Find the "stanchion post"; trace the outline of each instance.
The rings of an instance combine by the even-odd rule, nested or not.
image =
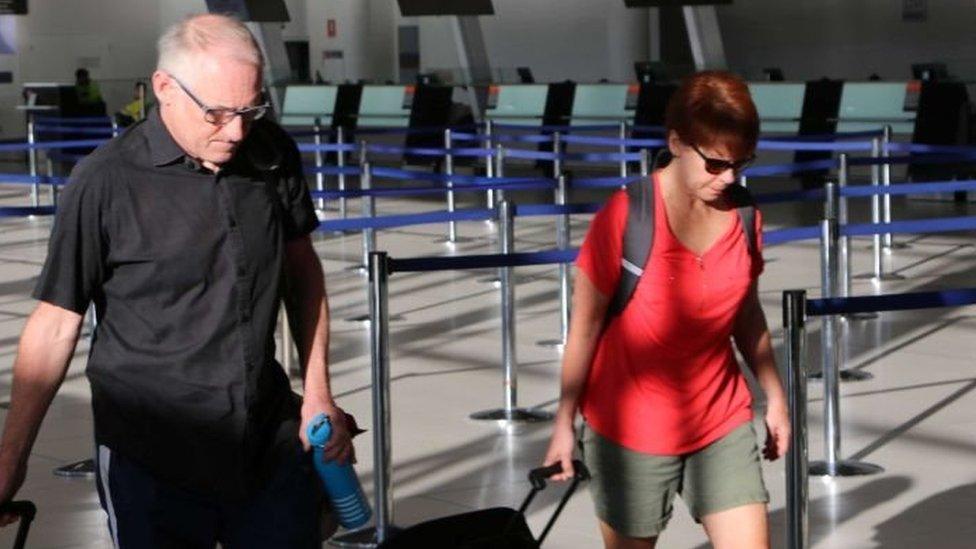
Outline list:
[[[872,187],[875,192],[871,198],[871,218],[872,224],[879,224],[881,221],[881,214],[880,210],[881,196],[876,192],[880,190],[880,173],[881,167],[876,164],[871,166],[871,177]],[[873,269],[873,278],[879,281],[883,279],[882,244],[882,238],[881,234],[873,234],[872,239]],[[876,159],[880,158],[881,150],[881,140],[877,137],[872,138],[872,158]]]
[[[282,359],[282,365],[285,371],[290,375],[296,375],[300,374],[301,367],[296,368],[294,358],[294,349],[291,330],[286,309],[282,306],[282,312],[280,324]]]
[[[368,264],[369,258],[369,254],[375,250],[376,244],[376,233],[374,228],[369,227],[363,229],[363,252],[362,260],[363,270]],[[364,218],[374,218],[376,213],[375,206],[375,198],[370,195],[364,195],[362,201],[362,214]],[[368,192],[371,188],[371,167],[369,162],[362,163],[361,185],[361,189]]]
[[[33,147],[36,143],[35,123],[32,114],[28,120],[27,134],[29,171],[30,175],[35,178],[32,183],[31,190],[31,204],[34,208],[39,206],[39,183],[37,179],[38,173],[38,164],[37,149]]]
[[[889,125],[885,125],[883,131],[881,152],[884,159],[890,157],[890,145],[892,137],[892,127]],[[883,221],[886,225],[891,223],[891,199],[890,194],[885,193],[882,197],[883,211]],[[891,185],[891,165],[886,163],[881,166],[882,180],[882,185],[887,188]],[[883,245],[885,249],[890,250],[893,244],[891,233],[883,233]]]
[[[493,150],[494,128],[494,122],[489,119],[485,123],[485,135],[484,148],[490,151]],[[486,177],[490,178],[495,177],[495,166],[493,156],[487,156],[485,159],[485,171]],[[495,197],[492,189],[486,190],[486,207],[489,209],[495,209]]]
[[[370,347],[372,392],[374,487],[374,527],[354,531],[331,539],[329,543],[342,547],[375,547],[400,531],[393,521],[391,416],[389,346],[388,281],[390,273],[390,263],[386,252],[372,252],[368,259],[369,285]]]
[[[500,143],[496,145],[495,164],[496,162],[495,171],[496,177],[500,178],[504,177],[504,148]],[[496,207],[498,203],[505,199],[504,190],[502,189],[498,188],[494,190]]]
[[[840,395],[839,390],[841,375],[841,350],[838,344],[839,326],[837,315],[827,315],[822,318],[821,341],[822,377],[824,388],[824,461],[810,463],[810,474],[832,476],[847,476],[872,474],[883,470],[876,465],[839,459],[841,444],[840,417]],[[838,247],[839,233],[837,219],[837,187],[829,181],[825,186],[828,199],[824,219],[821,226],[821,263],[822,297],[827,298],[838,297]],[[857,380],[856,374],[850,372],[850,379]],[[859,372],[861,377],[869,375]]]
[[[337,179],[337,185],[340,192],[339,204],[340,216],[344,220],[347,216],[347,203],[345,195],[343,194],[346,190],[346,177],[343,171],[345,164],[345,151],[341,149],[345,143],[344,129],[341,125],[336,127],[336,141],[339,149],[336,154],[337,164],[339,171]]]
[[[640,150],[640,175],[643,177],[647,177],[650,172],[650,151],[646,148]]]
[[[745,188],[748,188],[748,183],[747,176],[743,175],[739,175],[739,182],[738,180],[739,185]]]
[[[571,285],[570,278],[570,269],[568,263],[560,263],[558,267],[559,277],[560,319],[560,338],[539,341],[537,344],[541,346],[562,349],[567,342],[570,316]],[[565,212],[558,217],[557,226],[557,248],[561,250],[568,249],[570,244],[570,214]],[[556,200],[556,205],[563,206],[567,205],[567,183],[566,176],[562,174],[557,179]]]
[[[446,194],[446,201],[447,211],[452,214],[455,210],[455,196],[453,190],[453,179],[451,178],[454,174],[453,157],[451,153],[453,139],[451,129],[444,129],[444,146],[445,150],[444,165],[445,174],[448,178],[446,184],[447,189]],[[448,232],[446,242],[452,244],[456,242],[457,238],[457,222],[453,219],[448,222]]]
[[[627,122],[622,120],[619,124],[619,137],[620,143],[618,149],[620,155],[619,170],[619,176],[625,179],[628,175],[628,170],[626,156],[626,144],[625,144],[627,137]]]
[[[792,549],[807,549],[809,542],[808,499],[808,468],[807,401],[807,373],[805,363],[805,342],[806,296],[804,290],[792,290],[783,293],[783,314],[789,408],[790,412],[792,437],[786,457],[787,548]]]
[[[324,179],[324,175],[321,171],[324,165],[323,154],[321,147],[322,143],[321,134],[321,121],[320,117],[315,117],[313,127],[314,136],[313,137],[313,142],[315,146],[314,159],[316,170],[315,178],[316,182],[316,190],[321,191],[325,191]],[[320,210],[325,210],[325,200],[321,198],[316,199],[317,208]]]
[[[851,289],[850,244],[848,235],[839,235],[838,262],[839,268],[838,295],[842,297],[849,297]],[[848,206],[846,197],[842,194],[847,186],[849,171],[847,153],[840,153],[839,158],[837,192],[837,219],[839,227],[845,227],[848,223]]]
[[[112,130],[112,137],[116,137],[118,136],[120,131],[118,121],[113,117],[110,122]]]
[[[388,345],[388,286],[389,264],[386,252],[372,252],[369,258],[370,302],[370,336],[372,364],[374,448],[374,492],[376,515],[375,524],[377,541],[382,542],[388,537],[393,520],[392,473],[390,419],[390,379]]]
[[[552,152],[554,156],[553,161],[553,178],[558,178],[561,173],[563,168],[561,155],[562,145],[562,137],[561,133],[557,131],[553,135],[552,148]]]
[[[492,420],[506,423],[543,421],[551,419],[552,415],[548,412],[518,408],[517,403],[517,372],[515,294],[513,280],[513,266],[499,267],[501,306],[503,378],[503,408],[473,413],[470,418],[477,420]],[[497,203],[500,249],[502,255],[514,254],[514,225],[515,205],[506,200],[502,200]]]

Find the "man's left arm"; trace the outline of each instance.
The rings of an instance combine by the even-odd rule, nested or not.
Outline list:
[[[353,457],[353,448],[344,412],[335,404],[331,391],[328,366],[329,324],[328,305],[322,266],[312,244],[310,236],[306,235],[287,241],[285,251],[285,290],[284,295],[287,314],[298,351],[304,379],[304,395],[301,414],[300,438],[305,448],[310,448],[306,433],[307,426],[316,415],[324,412],[329,416],[332,426],[332,434],[325,448],[325,458],[344,462]]]

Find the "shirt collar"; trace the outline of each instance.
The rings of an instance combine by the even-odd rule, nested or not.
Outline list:
[[[185,155],[185,151],[178,145],[164,124],[161,118],[158,107],[154,107],[147,116],[146,125],[146,133],[149,144],[151,155],[151,160],[155,166],[162,166],[170,164],[182,159]]]
[[[146,125],[146,133],[148,140],[153,164],[158,167],[182,161],[191,169],[199,169],[199,163],[194,159],[188,156],[184,150],[177,144],[161,119],[158,107],[154,107],[147,116]],[[282,161],[282,155],[277,144],[262,131],[257,123],[245,139],[237,153],[228,164],[235,165],[245,164],[260,171],[270,171],[278,169]]]

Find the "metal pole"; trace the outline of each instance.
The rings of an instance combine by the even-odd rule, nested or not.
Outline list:
[[[882,238],[881,234],[873,234],[872,239],[873,265],[873,278],[879,281],[883,279],[882,244]],[[881,220],[880,204],[881,198],[877,193],[871,196],[871,220],[873,224],[878,224]],[[871,165],[871,181],[874,192],[880,190],[880,165]],[[881,149],[881,143],[878,137],[872,138],[872,158],[876,159],[880,157]]]
[[[562,140],[560,132],[553,133],[552,151],[554,155],[553,164],[553,178],[557,178],[562,174],[563,164],[560,152],[561,150]]]
[[[747,176],[743,175],[739,175],[739,185],[745,188],[749,187],[748,186]]]
[[[640,154],[640,175],[643,177],[647,177],[650,172],[650,151],[647,149],[641,149]]]
[[[389,528],[393,520],[392,475],[390,420],[390,379],[388,345],[388,287],[389,265],[386,252],[372,252],[369,257],[370,301],[370,337],[372,362],[374,451],[374,493],[376,514],[375,525],[377,542],[383,542],[389,534]]]
[[[568,338],[570,311],[571,286],[569,265],[561,262],[558,267],[559,276],[560,318],[560,337],[556,339],[543,340],[538,342],[539,346],[563,349]],[[567,212],[558,216],[557,229],[557,249],[568,249],[570,240],[570,216]],[[556,198],[556,205],[565,206],[567,202],[567,188],[565,175],[560,174],[557,181]]]
[[[618,149],[621,156],[619,164],[619,176],[625,179],[628,175],[628,170],[626,158],[626,152],[627,152],[625,143],[627,136],[627,122],[622,120],[619,124],[619,134],[620,144]]]
[[[494,122],[490,119],[486,121],[485,132],[486,139],[484,143],[484,147],[489,150],[493,150]],[[490,178],[495,177],[495,165],[493,157],[489,156],[485,158],[486,177]],[[495,197],[492,189],[486,190],[486,207],[489,209],[495,209]]]
[[[883,131],[881,152],[884,159],[890,157],[890,151],[889,147],[892,135],[892,126],[886,125]],[[889,194],[884,194],[882,198],[883,208],[883,222],[887,224],[891,223],[891,198]],[[882,185],[888,188],[891,184],[891,165],[886,163],[882,167]],[[891,233],[884,233],[883,238],[883,245],[885,249],[890,251],[893,244]]]
[[[315,116],[313,128],[314,133],[313,140],[315,146],[314,161],[316,169],[316,190],[321,191],[325,191],[324,179],[324,175],[321,170],[324,164],[323,155],[321,148],[322,143],[321,134],[321,119]],[[325,210],[325,200],[321,198],[316,199],[317,208],[320,210]]]
[[[838,258],[839,268],[839,296],[846,297],[850,296],[851,286],[850,247],[849,237],[842,234],[839,238]],[[842,193],[848,183],[848,157],[847,153],[840,153],[839,158],[837,193],[837,218],[839,227],[845,227],[848,223],[848,206],[846,197]]]
[[[452,134],[450,129],[444,129],[445,162],[444,167],[445,173],[448,177],[446,184],[447,190],[446,194],[447,210],[450,214],[455,211],[455,196],[453,190],[453,181],[450,177],[454,175],[453,160],[453,156],[450,152],[452,145]],[[457,223],[454,219],[448,222],[448,233],[446,242],[451,243],[455,243],[457,239]]]
[[[837,344],[837,318],[833,315],[823,317],[821,336],[822,370],[824,389],[824,438],[825,460],[827,474],[832,475],[836,474],[837,462],[840,450],[839,405],[839,348]],[[838,297],[838,259],[837,255],[838,233],[836,194],[836,186],[829,181],[825,186],[827,197],[827,206],[821,232],[821,256],[822,298]]]
[[[822,375],[824,387],[824,461],[814,462],[809,465],[810,474],[832,476],[847,476],[872,474],[882,471],[881,467],[871,464],[839,459],[841,444],[840,419],[840,397],[839,390],[841,374],[840,370],[841,356],[838,341],[839,330],[838,316],[829,314],[822,319],[821,340]],[[828,199],[824,219],[821,226],[821,262],[822,294],[824,298],[838,297],[838,247],[839,233],[837,219],[837,187],[829,182],[824,186]]]
[[[514,300],[514,288],[512,282],[512,267],[504,267],[500,269],[501,289],[502,341],[502,352],[504,367],[504,409],[510,415],[517,406],[517,386],[516,353],[514,333],[516,328],[515,324],[516,320]],[[506,255],[514,252],[514,209],[509,201],[504,200],[499,203],[499,234],[501,245],[500,253]]]
[[[786,345],[786,360],[788,393],[792,438],[786,457],[787,548],[792,549],[807,549],[809,542],[808,500],[808,442],[806,417],[807,413],[807,376],[804,345],[805,341],[806,296],[804,290],[792,290],[783,293],[783,311],[784,337]]]
[[[119,134],[119,127],[118,122],[114,117],[111,119],[112,137],[117,137]]]
[[[290,375],[300,374],[300,368],[296,368],[294,362],[294,351],[293,340],[287,313],[284,307],[282,311],[281,325],[282,365],[285,371]]]
[[[35,178],[31,187],[31,203],[33,207],[39,207],[39,183],[36,178],[38,175],[38,163],[37,150],[32,146],[36,143],[35,128],[35,123],[32,115],[28,121],[28,127],[27,142],[30,147],[28,151],[29,171],[30,175]]]
[[[517,377],[515,296],[513,280],[513,267],[499,267],[501,306],[502,338],[502,356],[504,373],[503,396],[503,408],[474,413],[470,417],[477,420],[492,420],[508,422],[525,421],[542,421],[551,419],[552,415],[547,412],[517,408]],[[505,256],[514,252],[514,220],[515,206],[507,200],[500,200],[498,206],[500,253]]]
[[[376,236],[374,228],[364,228],[362,233],[363,239],[363,261],[362,268],[365,270],[369,260],[369,254],[375,250],[376,244]],[[371,218],[375,217],[375,197],[368,195],[364,195],[362,202],[362,214],[364,218]],[[371,189],[371,170],[369,162],[362,163],[361,190],[367,191]]]
[[[337,179],[338,183],[338,190],[343,194],[346,190],[346,177],[342,170],[345,166],[345,151],[339,150],[336,157],[339,170],[339,174]],[[339,208],[341,218],[345,219],[347,216],[347,203],[345,195],[341,195],[339,199]],[[344,128],[341,126],[336,127],[336,139],[337,143],[341,148],[345,143]]]
[[[495,170],[496,177],[500,178],[504,177],[504,149],[501,144],[496,144],[496,150],[495,161],[496,165]],[[505,199],[504,190],[500,189],[495,189],[495,199],[496,205]]]
[[[57,186],[53,179],[55,175],[54,162],[47,154],[45,159],[46,171],[48,177],[49,193],[52,205],[57,206]]]
[[[370,348],[371,364],[373,432],[374,493],[375,522],[373,527],[357,530],[331,538],[330,544],[342,547],[376,547],[399,531],[393,522],[391,415],[389,351],[388,279],[390,272],[390,262],[385,252],[372,252],[368,260],[369,284]]]

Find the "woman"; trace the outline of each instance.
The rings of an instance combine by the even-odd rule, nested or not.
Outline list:
[[[556,480],[568,479],[575,444],[574,421],[578,409],[585,420],[580,441],[583,457],[593,476],[590,488],[607,548],[652,547],[671,515],[673,497],[679,493],[715,547],[768,547],[766,504],[769,499],[762,480],[749,390],[735,357],[733,345],[741,352],[767,396],[765,458],[772,460],[786,453],[790,435],[787,403],[774,360],[770,334],[757,296],[757,279],[763,268],[760,215],[750,232],[726,191],[742,168],[752,160],[760,123],[745,83],[726,72],[703,72],[688,78],[670,100],[666,114],[668,163],[653,172],[654,226],[652,250],[632,297],[619,314],[607,316],[621,273],[622,239],[627,222],[628,196],[623,190],[614,194],[592,222],[579,255],[568,344],[564,356],[559,410],[544,464],[561,463],[564,471]]]

